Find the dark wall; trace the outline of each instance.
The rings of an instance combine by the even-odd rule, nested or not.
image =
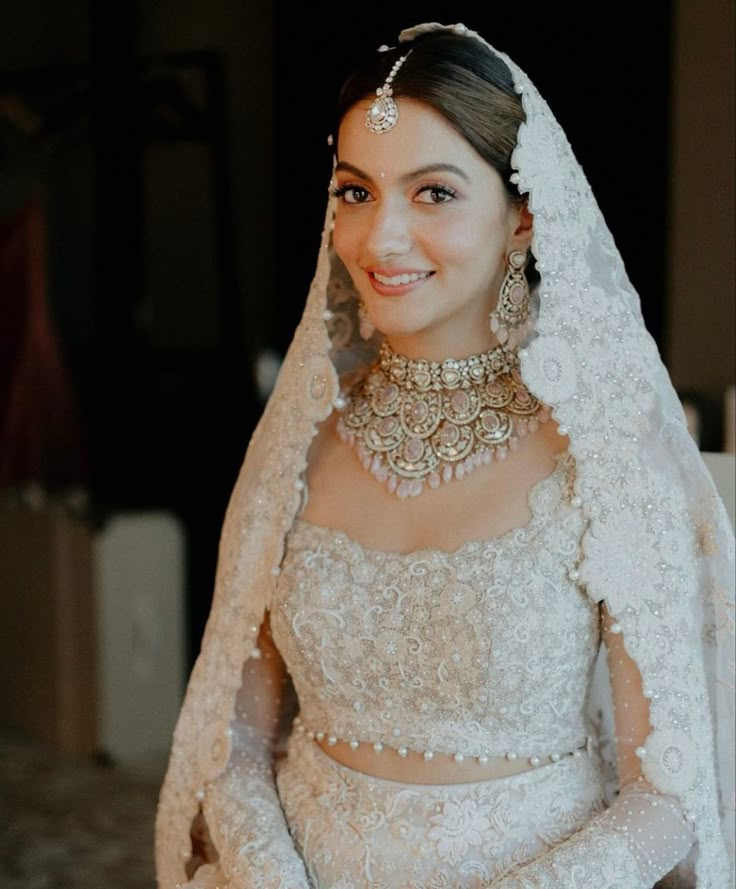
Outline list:
[[[647,324],[660,343],[663,331],[671,6],[665,3],[611,5],[606,13],[557,4],[400,3],[389,7],[347,7],[335,14],[311,5],[223,0],[209,3],[65,4],[63,14],[52,5],[33,0],[14,9],[13,20],[0,34],[0,95],[24,98],[46,128],[36,145],[40,187],[48,214],[49,306],[80,408],[89,453],[83,482],[90,489],[94,516],[102,521],[116,510],[165,506],[181,517],[188,534],[190,658],[196,653],[210,602],[218,536],[227,497],[261,405],[252,386],[252,359],[263,346],[284,350],[298,320],[314,269],[331,164],[327,141],[335,96],[357,53],[395,40],[400,29],[426,20],[463,21],[516,60],[534,80],[561,121],[590,180],[642,298]]]
[[[196,654],[211,596],[219,530],[227,499],[260,408],[252,380],[253,354],[266,335],[264,306],[272,304],[271,145],[271,6],[268,2],[187,4],[159,2],[148,4],[68,3],[61,15],[52,4],[31,1],[16,9],[0,31],[0,119],[3,125],[0,144],[0,223],[11,219],[24,200],[33,198],[43,207],[46,291],[51,333],[63,358],[69,399],[78,404],[85,459],[16,461],[2,481],[11,488],[38,481],[54,498],[64,498],[71,485],[83,486],[90,494],[89,519],[101,524],[120,510],[169,509],[181,519],[188,540],[189,655]],[[45,420],[47,394],[59,381],[48,377],[27,382],[23,400],[32,405],[32,432],[46,450],[59,452],[59,434]],[[19,368],[27,299],[20,284],[12,295],[18,333],[10,347],[16,354],[6,377]],[[32,170],[19,195],[18,170]],[[0,385],[0,428],[6,410]],[[41,346],[33,361],[48,365]]]

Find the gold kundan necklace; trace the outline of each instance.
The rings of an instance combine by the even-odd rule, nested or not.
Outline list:
[[[539,423],[549,419],[549,412],[527,389],[521,378],[517,352],[503,346],[463,359],[447,359],[441,362],[408,358],[394,353],[384,340],[377,360],[366,375],[346,395],[346,405],[338,420],[337,429],[341,438],[354,448],[363,466],[400,498],[420,495],[426,482],[432,489],[455,478],[460,479],[479,466],[505,458],[521,437],[536,430]]]

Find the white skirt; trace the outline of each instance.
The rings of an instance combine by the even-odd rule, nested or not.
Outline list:
[[[292,835],[316,889],[477,889],[565,840],[603,807],[604,783],[593,758],[587,753],[508,777],[467,783],[445,785],[405,783],[373,777],[336,763],[305,735],[294,734],[289,743],[288,756],[278,764],[277,785]]]

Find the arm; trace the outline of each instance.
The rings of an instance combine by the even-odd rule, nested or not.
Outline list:
[[[567,840],[535,860],[491,884],[494,889],[649,889],[684,858],[693,843],[694,834],[677,799],[659,793],[647,783],[642,773],[640,756],[645,740],[651,732],[648,701],[643,695],[640,675],[637,666],[625,651],[621,631],[604,608],[603,637],[606,645],[614,709],[618,769],[620,789],[617,798],[607,810],[594,817],[580,830]]]
[[[243,666],[243,681],[236,700],[236,718],[231,728],[232,749],[226,769],[207,786],[203,809],[214,845],[219,854],[219,864],[202,866],[183,889],[305,889],[309,886],[303,862],[292,841],[279,799],[273,776],[274,755],[283,711],[283,698],[287,688],[287,672],[282,659],[272,640],[268,619],[261,628],[257,649]]]

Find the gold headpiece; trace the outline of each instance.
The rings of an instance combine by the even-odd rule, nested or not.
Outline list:
[[[398,120],[398,108],[392,98],[392,89],[391,85],[399,69],[410,53],[410,49],[405,55],[399,57],[393,65],[383,85],[377,88],[376,93],[377,98],[374,100],[366,114],[365,125],[370,131],[376,134],[380,134],[392,128]],[[378,51],[385,51],[389,48],[383,45]]]

